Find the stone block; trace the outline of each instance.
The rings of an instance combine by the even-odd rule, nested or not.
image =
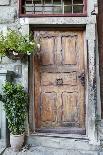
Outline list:
[[[16,15],[16,8],[14,7],[10,7],[4,6],[6,7],[3,6],[1,7],[0,8],[0,24],[11,22],[13,22]]]
[[[5,6],[10,4],[10,0],[1,0],[0,3],[1,6]]]

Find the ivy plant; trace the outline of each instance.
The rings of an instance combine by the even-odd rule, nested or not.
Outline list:
[[[7,82],[3,85],[3,94],[0,95],[0,99],[4,104],[4,108],[8,122],[8,126],[11,133],[15,135],[18,135],[24,133],[25,129],[24,125],[25,123],[27,108],[28,96],[25,90],[24,91],[24,87],[20,84],[18,84]]]

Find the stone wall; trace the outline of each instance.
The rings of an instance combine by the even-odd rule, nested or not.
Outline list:
[[[0,1],[0,31],[2,31],[5,33],[8,28],[13,29],[18,29],[21,31],[25,34],[25,33],[29,34],[30,27],[31,25],[35,27],[38,26],[47,26],[51,27],[55,26],[70,27],[85,27],[84,35],[85,35],[85,46],[88,50],[86,55],[88,55],[87,73],[86,77],[87,79],[87,83],[86,94],[87,92],[86,99],[86,135],[89,139],[91,144],[97,144],[99,140],[98,141],[98,136],[97,129],[95,125],[95,120],[97,112],[97,107],[98,109],[97,103],[100,108],[100,102],[98,103],[96,97],[97,93],[96,88],[96,78],[98,79],[98,76],[96,77],[96,57],[95,52],[96,54],[95,45],[96,35],[96,30],[95,26],[96,22],[96,16],[91,15],[91,13],[94,9],[94,3],[96,3],[96,0],[88,0],[87,8],[87,17],[48,17],[30,18],[23,18],[19,19],[18,14],[18,0],[2,0],[4,1]],[[15,61],[11,60],[4,56],[0,62],[0,74],[5,72],[6,74],[7,70],[15,72],[15,68],[17,65],[21,65],[22,70],[22,74],[20,78],[14,79],[18,82],[22,82],[25,87],[25,89],[28,89],[28,64],[24,64],[19,61]],[[32,97],[30,105],[30,111],[29,118],[31,126],[32,130],[34,130],[35,125],[33,115],[33,104],[34,106],[33,99],[33,95]],[[87,42],[88,39],[88,44],[86,44]]]
[[[4,1],[0,1],[0,31],[3,31],[1,32],[6,33],[7,29],[21,29],[21,27],[18,16],[18,0],[2,0]],[[2,90],[2,85],[5,81],[6,79],[6,75],[7,71],[13,71],[15,72],[19,64],[19,66],[22,72],[19,78],[15,78],[15,81],[22,83],[26,90],[28,91],[28,63],[20,63],[22,62],[18,60],[18,61],[11,60],[7,57],[0,57],[0,93]],[[3,106],[1,102],[0,103],[0,122],[1,134],[1,138],[4,139],[5,139],[6,135],[6,129],[5,131],[6,125],[5,118],[5,114],[3,110]]]
[[[22,30],[22,24],[21,26],[20,21],[18,17],[18,0],[2,0],[4,1],[0,1],[0,31],[3,31],[3,33],[6,33],[7,29],[15,29],[13,30],[17,29]],[[3,71],[7,72],[7,70],[14,71],[15,73],[15,68],[17,65],[21,65],[22,73],[21,78],[15,80],[23,82],[23,84],[27,90],[28,88],[28,69],[27,64],[28,66],[27,62],[24,64],[22,64],[20,60],[16,61],[10,60],[10,59],[6,57],[2,57],[2,60],[0,57],[0,72],[4,72]]]

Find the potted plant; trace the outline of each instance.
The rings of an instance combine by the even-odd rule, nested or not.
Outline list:
[[[14,30],[8,30],[6,35],[3,35],[3,33],[0,33],[0,55],[3,56],[7,56],[11,59],[15,60],[20,59],[22,59],[24,55],[30,55],[32,53],[36,53],[38,48],[38,45],[34,39],[32,39],[31,35],[27,36],[29,35],[22,35],[21,33]]]
[[[0,99],[4,104],[4,108],[8,122],[8,127],[10,131],[10,141],[11,147],[14,151],[18,151],[22,147],[24,140],[25,125],[25,121],[27,110],[27,108],[28,96],[23,87],[21,84],[18,84],[7,82],[3,85],[3,94],[0,95]]]

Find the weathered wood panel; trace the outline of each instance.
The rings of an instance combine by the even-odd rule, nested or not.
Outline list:
[[[75,125],[79,118],[78,117],[78,110],[76,110],[80,108],[79,106],[78,108],[77,102],[78,104],[77,94],[75,93],[64,92],[62,95],[63,105],[63,117],[62,115],[63,119],[63,124],[65,121],[65,125],[67,122],[67,127],[68,125],[71,126],[72,124],[73,122],[73,125]]]
[[[42,65],[47,65],[54,64],[53,52],[54,50],[54,38],[44,38],[42,39],[41,40],[41,55]]]
[[[77,58],[77,52],[76,45],[77,43],[76,36],[70,36],[66,37],[62,37],[62,41],[63,55],[63,64],[69,64],[74,65],[78,62],[76,60]]]
[[[57,79],[62,79],[63,81],[63,85],[76,85],[77,81],[77,77],[76,72],[72,72],[68,73],[42,73],[41,78],[41,84],[45,86],[48,85],[46,86],[50,85],[48,86],[53,85],[55,86],[56,84],[56,82]]]
[[[41,113],[41,118],[42,122],[51,122],[49,123],[54,122],[56,121],[56,102],[57,98],[56,93],[42,93],[41,96],[41,103],[43,104],[40,105]],[[47,127],[47,124],[46,125]]]
[[[41,45],[40,58],[41,61],[36,61],[35,66],[35,111],[36,125],[36,129],[39,130],[48,129],[48,132],[54,129],[54,131],[59,130],[59,128],[61,128],[67,132],[68,131],[69,134],[69,128],[73,128],[73,130],[74,134],[76,131],[74,132],[74,128],[78,128],[84,132],[85,123],[84,106],[84,97],[85,99],[84,92],[84,87],[79,77],[84,71],[84,63],[83,36],[83,32],[81,31],[37,31],[33,34],[35,34],[40,42]],[[40,62],[40,64],[37,63]],[[68,129],[63,129],[66,128]]]

